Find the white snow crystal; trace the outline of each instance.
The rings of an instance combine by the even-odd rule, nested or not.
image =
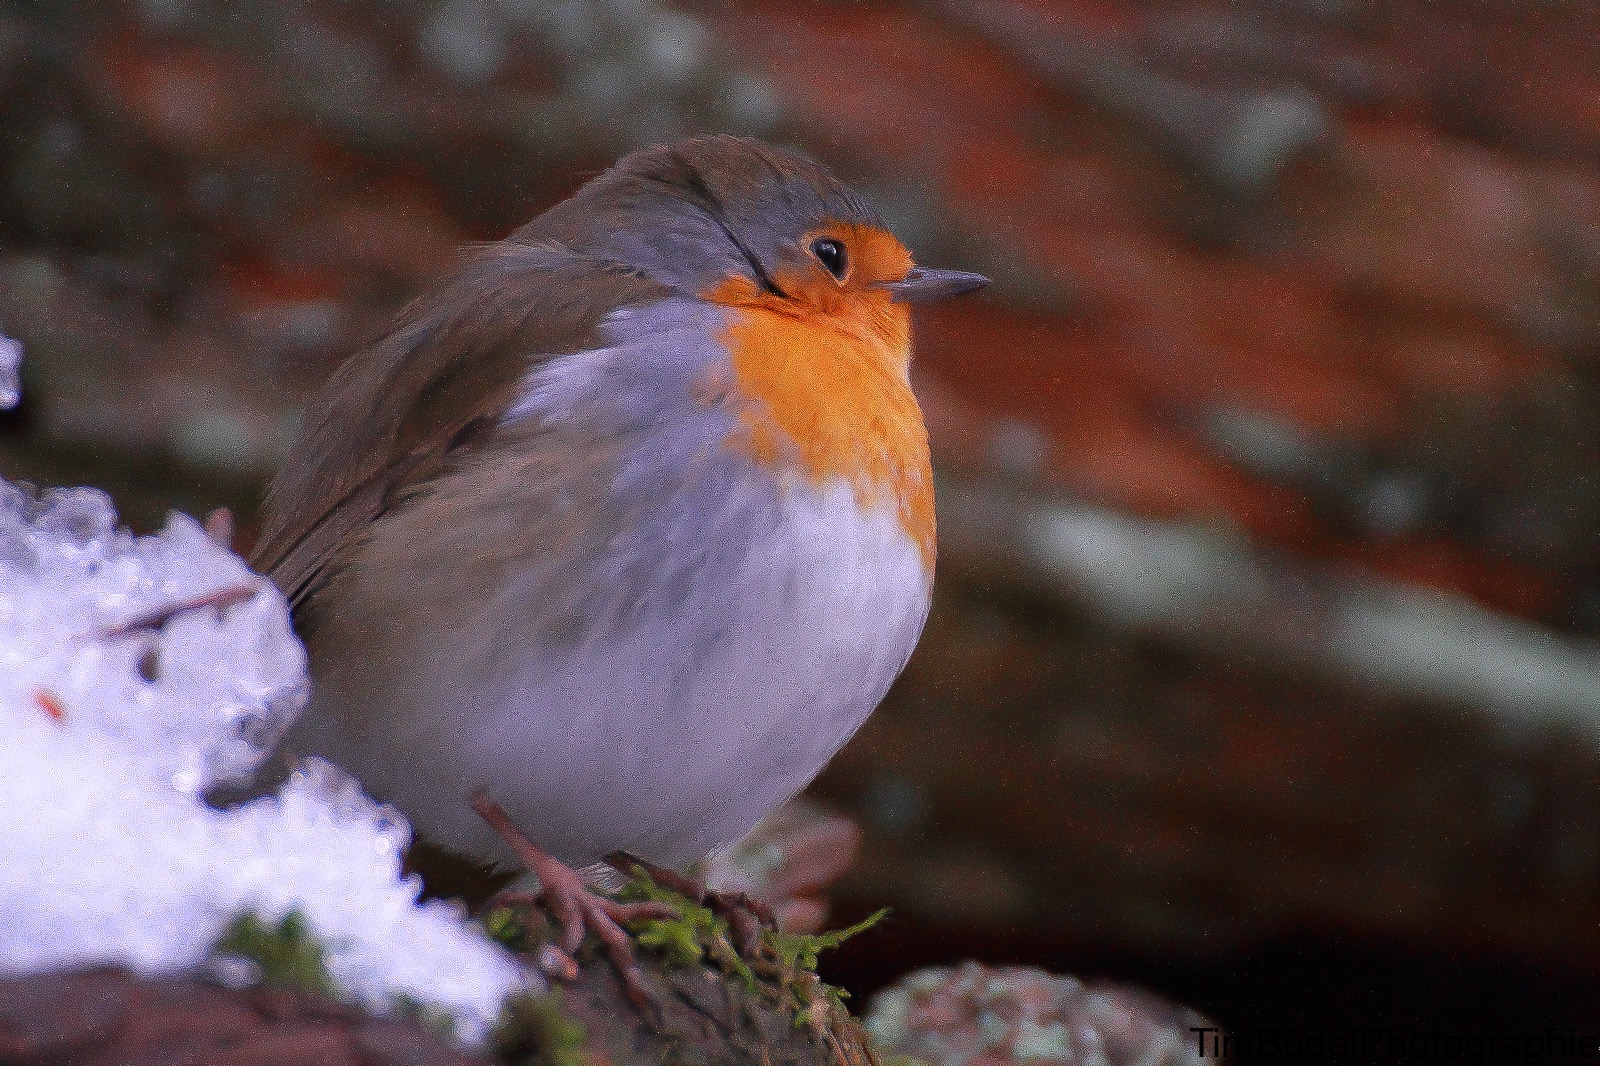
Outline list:
[[[327,968],[341,992],[379,1013],[407,999],[447,1011],[469,1042],[487,1035],[507,994],[535,983],[515,960],[444,903],[419,904],[417,879],[401,877],[401,861],[411,830],[397,812],[373,803],[346,774],[319,760],[303,764],[279,793],[224,812],[201,798],[211,786],[248,777],[304,704],[307,690],[304,651],[292,633],[283,596],[185,516],[175,515],[159,535],[137,538],[118,528],[110,500],[90,488],[52,492],[40,500],[0,479],[0,896],[0,975],[120,963],[148,976],[189,972],[204,964],[225,926],[249,911],[270,923],[297,909],[325,948]]]
[[[0,411],[14,407],[20,402],[21,396],[20,369],[23,351],[21,343],[0,333]]]

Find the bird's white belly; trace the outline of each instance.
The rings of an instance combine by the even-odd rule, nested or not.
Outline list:
[[[710,557],[734,561],[725,570],[710,564],[688,587],[665,591],[625,627],[593,634],[553,656],[533,652],[504,689],[492,712],[462,721],[463,733],[391,790],[424,831],[452,848],[481,858],[504,857],[499,843],[459,800],[464,782],[488,788],[539,844],[569,862],[589,862],[617,848],[679,866],[745,834],[762,816],[806,785],[880,701],[914,647],[927,612],[930,578],[917,547],[892,514],[862,508],[844,482],[819,489],[802,481],[775,498],[777,518],[750,536],[742,551]],[[742,537],[746,532],[706,527],[703,537]]]

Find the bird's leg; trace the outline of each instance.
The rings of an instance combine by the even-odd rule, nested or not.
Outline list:
[[[646,919],[669,919],[676,916],[670,907],[653,903],[622,903],[591,891],[576,872],[539,848],[512,821],[501,806],[480,790],[471,797],[472,806],[490,827],[503,839],[526,869],[537,877],[543,889],[537,897],[509,894],[501,901],[513,906],[541,901],[552,915],[559,930],[557,939],[541,949],[538,962],[547,975],[569,981],[577,976],[578,968],[572,957],[581,944],[587,930],[599,937],[631,1000],[640,1007],[653,1006],[656,1002],[622,923]]]
[[[762,928],[776,928],[775,916],[767,905],[743,892],[728,893],[709,890],[705,884],[639,858],[626,851],[618,851],[605,856],[606,863],[626,875],[632,876],[636,869],[641,870],[659,886],[681,894],[707,907],[727,920],[737,949],[744,957],[753,958],[759,954]]]

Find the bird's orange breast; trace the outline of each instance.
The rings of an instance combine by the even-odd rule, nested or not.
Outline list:
[[[742,279],[732,279],[708,296],[728,309],[728,323],[720,339],[731,354],[732,380],[727,386],[746,403],[739,428],[729,441],[763,466],[797,474],[819,485],[838,479],[848,482],[861,506],[886,506],[918,547],[930,575],[935,556],[935,523],[932,478],[925,425],[906,375],[909,359],[909,318],[905,307],[891,303],[886,292],[826,308],[804,307],[758,292]]]

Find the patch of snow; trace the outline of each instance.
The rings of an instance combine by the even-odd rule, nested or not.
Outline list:
[[[0,333],[0,411],[14,407],[20,402],[21,396],[20,370],[23,351],[21,343]]]
[[[0,975],[120,963],[148,976],[192,972],[206,963],[217,938],[235,917],[251,911],[270,923],[298,909],[326,950],[327,968],[343,994],[379,1013],[407,999],[450,1013],[465,1041],[485,1037],[508,994],[538,981],[447,903],[418,904],[419,882],[400,872],[410,828],[396,811],[371,802],[350,777],[320,760],[303,763],[280,792],[224,812],[203,802],[208,788],[249,777],[305,704],[307,668],[282,595],[185,516],[174,515],[160,535],[137,538],[118,528],[109,498],[89,488],[53,492],[40,499],[0,480],[0,808]],[[203,602],[220,591],[222,607]]]

